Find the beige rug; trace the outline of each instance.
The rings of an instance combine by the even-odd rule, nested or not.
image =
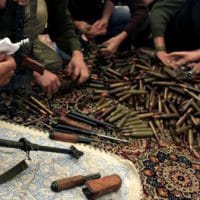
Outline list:
[[[116,173],[122,178],[122,185],[119,191],[100,198],[100,200],[143,200],[142,187],[138,173],[134,166],[130,161],[122,159],[114,155],[100,151],[89,146],[75,145],[78,149],[83,151],[84,155],[78,160],[73,158],[68,155],[44,152],[31,152],[31,161],[29,161],[29,168],[10,181],[0,185],[0,200],[14,199],[16,200],[21,199],[25,200],[27,199],[32,200],[40,199],[79,200],[86,200],[86,199],[80,187],[58,193],[52,192],[50,188],[51,182],[58,179],[78,175],[86,175],[99,172],[104,176]],[[56,142],[48,139],[48,134],[46,133],[20,126],[10,124],[0,121],[1,139],[8,139],[18,141],[21,137],[25,137],[30,141],[42,145],[56,146],[62,148],[69,148],[70,143]],[[0,167],[0,171],[5,168],[5,166],[25,156],[25,154],[19,150],[0,147],[0,158],[1,162]]]

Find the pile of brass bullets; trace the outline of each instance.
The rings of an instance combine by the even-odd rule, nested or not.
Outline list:
[[[124,136],[130,136],[135,138],[154,136],[159,141],[163,134],[167,134],[172,136],[176,141],[176,138],[187,139],[190,149],[195,145],[199,146],[200,108],[200,80],[196,77],[191,77],[187,71],[173,69],[163,65],[157,60],[152,52],[147,50],[140,50],[131,56],[126,57],[125,53],[107,60],[102,61],[97,48],[93,47],[85,60],[92,66],[91,71],[91,78],[85,87],[91,88],[92,92],[91,96],[96,105],[91,112],[96,118],[101,119],[114,124],[121,129],[120,133]]]

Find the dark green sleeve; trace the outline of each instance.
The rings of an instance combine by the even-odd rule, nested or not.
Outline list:
[[[152,33],[153,37],[162,36],[164,36],[165,31],[168,23],[169,23],[170,20],[183,5],[186,1],[187,0],[161,0],[154,4],[153,8],[152,8],[150,16]]]
[[[59,48],[68,54],[72,55],[71,54],[73,50],[80,50],[80,44],[75,32],[73,23],[72,23],[70,15],[67,9],[67,1],[65,0],[46,0],[48,12],[48,28],[49,34],[52,40],[53,41],[57,44]]]

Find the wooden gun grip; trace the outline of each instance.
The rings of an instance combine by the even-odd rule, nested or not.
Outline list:
[[[65,178],[55,181],[53,181],[51,185],[51,189],[56,192],[58,192],[64,190],[70,189],[74,187],[82,185],[85,181],[85,180],[84,176],[80,175],[76,175],[78,176],[68,177],[70,178]]]
[[[22,58],[21,63],[22,61],[22,66],[25,67],[26,67],[40,74],[41,75],[45,74],[44,73],[44,65],[33,59],[27,56],[23,55]]]
[[[72,119],[68,117],[62,116],[58,119],[64,124],[67,125],[81,129],[90,131],[91,129],[92,131],[92,127],[88,125],[79,123],[79,122]]]
[[[116,174],[112,174],[114,175],[106,176],[104,177],[99,179],[89,180],[85,182],[86,188],[84,188],[82,189],[83,193],[88,197],[86,198],[93,200],[100,197],[104,195],[118,190],[121,186],[122,182],[121,177]]]
[[[78,141],[78,137],[75,135],[68,133],[70,134],[65,133],[56,132],[52,133],[48,136],[52,139],[66,142],[77,143]]]

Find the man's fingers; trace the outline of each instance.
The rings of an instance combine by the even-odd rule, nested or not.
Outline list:
[[[86,42],[88,42],[89,41],[85,34],[82,34],[81,37],[82,40]]]
[[[79,80],[78,78],[78,83],[81,84],[85,82],[88,78],[89,76],[89,72],[87,70],[81,69],[80,76]]]
[[[6,0],[1,0],[0,3],[0,9],[1,9],[5,8],[6,4]]]
[[[74,81],[77,80],[80,74],[80,68],[79,67],[75,67],[74,72],[72,78]]]
[[[59,89],[61,84],[59,79],[57,79],[52,83],[51,94],[52,94],[56,93]]]
[[[169,53],[169,56],[183,56],[187,53],[183,51],[180,52],[177,51]]]
[[[101,54],[107,58],[109,58],[113,56],[115,54],[108,48],[102,48],[101,50]]]
[[[178,60],[177,59],[176,64],[180,66],[181,65],[185,65],[187,62],[188,61],[184,58]]]
[[[73,69],[73,67],[71,63],[69,63],[66,69],[66,74],[67,76],[71,76]]]

